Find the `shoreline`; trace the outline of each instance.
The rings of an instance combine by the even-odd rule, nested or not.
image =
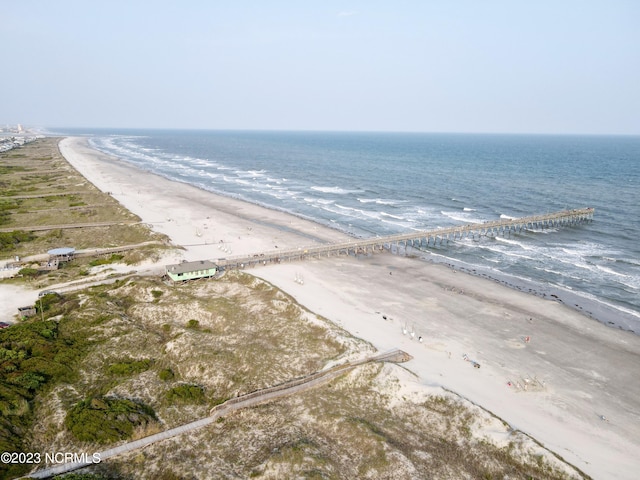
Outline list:
[[[450,257],[445,254],[426,251],[416,251],[414,255],[423,261],[445,265],[458,271],[480,278],[500,283],[505,286],[540,298],[558,302],[608,327],[640,335],[640,319],[627,311],[621,306],[617,307],[604,301],[558,285],[545,284],[535,280],[494,271],[486,266],[475,265]],[[140,170],[131,164],[126,164],[129,168],[156,176],[170,182],[179,183],[217,197],[242,204],[251,205],[287,216],[311,223],[319,228],[336,232],[346,239],[354,239],[367,238],[317,221],[299,214],[272,206],[252,202],[239,197],[209,190],[147,170]],[[290,232],[308,237],[311,242],[298,245],[304,247],[318,243],[322,243],[323,239],[316,238],[313,234],[305,234],[299,231]],[[84,139],[90,149],[108,157],[111,155],[92,146],[88,137],[74,137]],[[264,225],[287,230],[284,225]]]
[[[597,299],[587,297],[577,292],[552,285],[545,286],[528,279],[504,274],[494,274],[485,268],[466,264],[462,266],[453,259],[449,262],[434,260],[433,262],[447,265],[468,275],[502,284],[506,287],[542,299],[559,303],[607,327],[630,333],[636,335],[640,335],[635,326],[630,325],[629,321],[620,320],[620,315],[631,316]]]
[[[635,380],[633,366],[640,364],[640,336],[610,328],[561,303],[509,288],[493,280],[454,271],[445,265],[385,254],[350,259],[342,257],[257,268],[246,272],[261,277],[293,296],[301,305],[325,317],[383,351],[399,346],[415,358],[405,366],[418,375],[421,383],[451,390],[499,416],[513,427],[527,433],[577,467],[595,477],[633,478],[640,467],[640,387]],[[68,162],[99,189],[110,193],[126,208],[186,250],[175,253],[175,261],[219,258],[221,241],[237,254],[308,245],[309,236],[325,243],[353,238],[342,232],[278,211],[215,194],[132,167],[89,147],[86,140],[68,136],[58,144]],[[525,382],[525,378],[542,380],[544,389],[524,391],[508,385]],[[482,369],[471,368],[462,355],[481,363]],[[304,286],[293,280],[304,275]]]
[[[220,256],[219,251],[212,246],[222,243],[233,249],[233,254],[249,254],[279,247],[277,241],[281,240],[280,248],[293,248],[300,243],[291,243],[289,236],[304,237],[313,243],[327,243],[347,240],[353,238],[347,234],[304,218],[237,199],[213,193],[183,182],[175,181],[148,171],[141,170],[91,147],[85,137],[68,137],[60,141],[61,152],[70,164],[98,188],[109,193],[129,210],[138,214],[142,221],[161,233],[171,232],[170,236],[177,246],[183,247],[189,260],[212,259]],[[177,202],[185,200],[198,202],[201,211],[179,216],[173,214],[175,202],[169,198],[158,198],[160,205],[143,203],[147,195],[160,196],[163,189],[170,191],[173,199]],[[137,182],[139,176],[154,178],[154,185],[150,187]],[[216,222],[203,211],[213,212],[222,217]],[[210,227],[223,227],[228,222],[227,228],[219,228],[214,233]],[[66,141],[74,143],[66,149]],[[267,232],[270,242],[263,238]],[[92,162],[88,164],[83,161],[90,158]],[[183,228],[179,233],[175,226]]]

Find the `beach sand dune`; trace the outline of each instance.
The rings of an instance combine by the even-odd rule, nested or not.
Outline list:
[[[494,413],[515,428],[523,431],[594,478],[634,479],[640,470],[640,336],[609,328],[559,303],[507,288],[493,281],[459,273],[446,266],[388,254],[365,257],[340,257],[258,268],[248,271],[283,289],[303,305],[366,340],[380,350],[402,348],[415,358],[404,366],[417,374],[422,383],[450,390]],[[220,258],[226,255],[219,247],[222,243],[231,255],[256,253],[277,248],[290,248],[348,239],[344,234],[296,217],[220,196],[138,170],[90,148],[84,138],[62,139],[60,149],[69,162],[101,190],[108,192],[157,231],[167,235],[185,250],[177,250],[172,261]]]

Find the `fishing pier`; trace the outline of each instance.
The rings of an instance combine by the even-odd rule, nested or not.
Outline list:
[[[594,208],[584,208],[513,219],[510,218],[438,229],[364,239],[355,239],[351,241],[340,243],[299,247],[295,249],[278,249],[258,254],[235,256],[213,260],[222,269],[245,269],[263,265],[309,259],[343,255],[366,255],[377,252],[389,251],[395,253],[401,248],[410,247],[419,250],[446,244],[448,242],[468,238],[477,239],[484,237],[507,236],[529,230],[535,230],[573,226],[593,220]]]

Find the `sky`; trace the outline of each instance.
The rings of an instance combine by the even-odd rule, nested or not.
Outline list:
[[[26,126],[65,127],[220,129],[595,134],[640,135],[640,0],[525,0],[263,1],[142,1],[0,0],[0,125],[21,123]]]

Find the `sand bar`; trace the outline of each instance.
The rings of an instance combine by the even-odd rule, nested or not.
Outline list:
[[[446,388],[493,412],[514,428],[522,430],[594,478],[634,479],[640,466],[640,336],[607,327],[559,303],[516,291],[492,281],[452,271],[446,266],[385,254],[362,258],[342,257],[258,268],[250,271],[288,292],[309,309],[324,316],[371,343],[381,351],[399,347],[415,357],[405,366],[417,374],[421,383]],[[176,252],[170,261],[212,259],[226,256],[219,248],[222,243],[236,255],[347,239],[344,234],[303,219],[211,193],[138,170],[90,148],[84,138],[66,138],[60,144],[62,153],[84,176],[102,190],[108,192],[157,231],[166,234],[185,250]]]

